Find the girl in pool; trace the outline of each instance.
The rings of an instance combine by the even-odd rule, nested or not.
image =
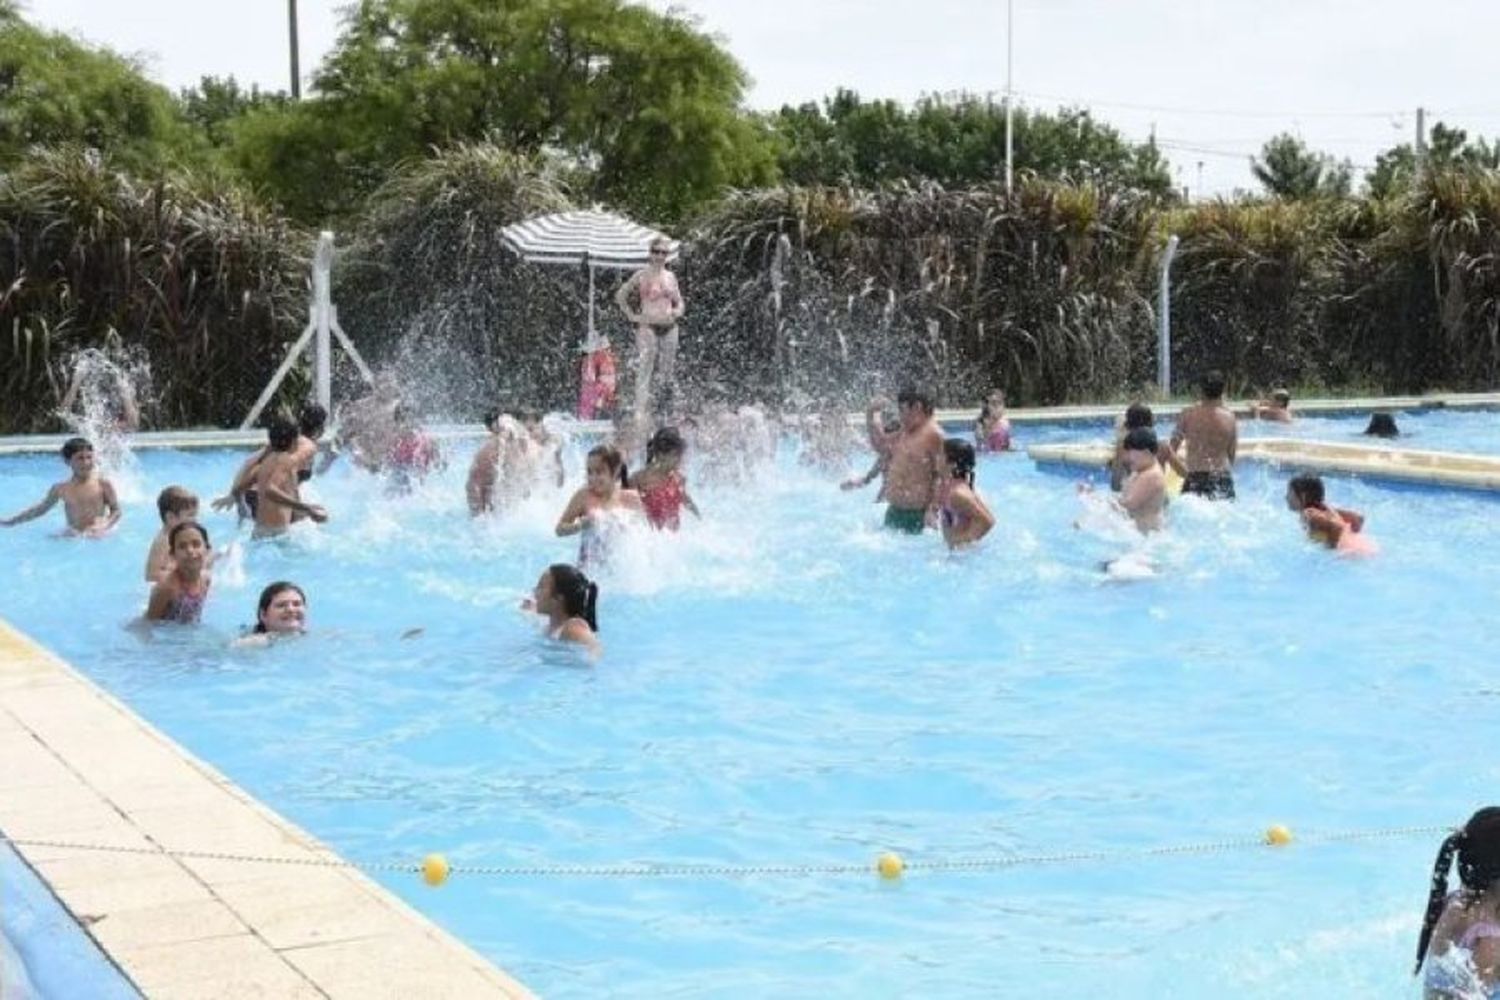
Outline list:
[[[1289,483],[1286,496],[1289,509],[1300,514],[1308,535],[1311,539],[1343,554],[1359,556],[1374,554],[1379,548],[1362,533],[1365,519],[1360,513],[1350,510],[1330,507],[1325,501],[1325,488],[1320,476],[1302,475],[1293,478]]]
[[[975,428],[976,442],[979,450],[989,452],[1004,452],[1012,449],[1011,426],[1005,414],[1005,394],[1003,390],[997,389],[991,391],[982,407]]]
[[[1415,973],[1420,973],[1427,958],[1424,993],[1428,1000],[1455,998],[1493,999],[1500,996],[1500,807],[1490,806],[1477,811],[1462,828],[1445,839],[1436,858],[1427,908],[1419,936]],[[1449,895],[1447,885],[1448,871],[1456,856],[1462,888]]]
[[[956,549],[979,541],[993,528],[996,518],[978,494],[974,486],[976,455],[974,446],[961,439],[951,438],[944,441],[944,458],[948,477],[940,496],[939,519],[944,539],[950,549]]]
[[[548,619],[546,629],[548,637],[555,640],[577,644],[596,654],[600,651],[596,613],[598,586],[577,568],[566,564],[553,564],[542,573],[535,587],[532,599],[523,602],[522,608],[544,616]]]
[[[168,538],[168,548],[173,564],[171,572],[164,574],[153,586],[144,616],[147,622],[171,622],[179,624],[198,624],[211,584],[211,578],[207,567],[211,551],[211,545],[206,530],[196,522],[184,521],[171,529]]]
[[[277,639],[303,634],[306,629],[306,615],[307,603],[305,594],[299,586],[288,581],[279,581],[269,584],[262,592],[258,600],[257,621],[251,633],[236,641],[235,646],[265,646]]]
[[[663,427],[653,435],[646,447],[647,467],[633,478],[630,485],[638,494],[648,521],[654,528],[675,531],[680,527],[680,513],[684,507],[697,517],[702,515],[688,492],[686,480],[680,469],[686,446],[682,436],[675,427]]]
[[[581,569],[601,565],[606,561],[614,538],[619,534],[631,512],[639,513],[643,509],[640,495],[628,486],[629,478],[624,459],[618,450],[610,445],[599,445],[588,452],[586,463],[586,485],[574,494],[557,522],[555,533],[561,538],[581,533],[579,563]]]

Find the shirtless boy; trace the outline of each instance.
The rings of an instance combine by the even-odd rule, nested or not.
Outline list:
[[[1271,422],[1282,423],[1291,423],[1293,419],[1291,408],[1291,396],[1289,391],[1285,389],[1277,389],[1270,394],[1270,399],[1260,400],[1251,405],[1251,413],[1254,418]]]
[[[1149,428],[1135,428],[1127,433],[1123,442],[1123,451],[1129,472],[1116,503],[1133,519],[1137,528],[1144,533],[1159,531],[1164,525],[1164,511],[1166,503],[1166,480],[1158,459],[1159,445],[1155,432]]]
[[[873,400],[867,410],[867,432],[878,453],[887,456],[884,491],[888,505],[884,521],[885,527],[910,534],[920,534],[936,507],[945,473],[943,434],[934,417],[932,399],[919,389],[905,388],[896,397],[901,427],[894,433],[887,433],[879,419],[885,400]]]
[[[1223,374],[1210,372],[1201,379],[1202,397],[1199,402],[1185,409],[1180,413],[1170,441],[1169,459],[1183,476],[1182,492],[1212,499],[1235,499],[1232,471],[1237,451],[1237,427],[1235,415],[1223,405],[1225,382]],[[1186,455],[1180,460],[1174,458],[1185,441]]]
[[[305,503],[300,499],[298,471],[304,466],[297,448],[299,437],[297,425],[280,418],[268,427],[269,446],[265,456],[256,468],[254,485],[258,498],[255,508],[254,538],[281,535],[298,515],[307,517],[320,524],[329,519],[326,510],[318,505]]]
[[[113,484],[96,474],[94,449],[86,439],[74,437],[65,442],[60,453],[72,470],[71,478],[50,488],[43,500],[10,518],[0,519],[0,526],[12,526],[32,520],[44,514],[61,500],[63,504],[68,527],[67,533],[91,537],[100,537],[114,527],[122,513]]]

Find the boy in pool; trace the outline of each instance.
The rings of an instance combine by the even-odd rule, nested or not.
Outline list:
[[[305,517],[319,524],[328,520],[327,510],[318,505],[305,503],[301,500],[299,486],[302,461],[297,452],[299,428],[287,420],[278,418],[268,427],[269,449],[255,471],[255,487],[258,498],[254,513],[255,526],[252,537],[259,538],[283,534],[294,520]]]
[[[885,494],[888,504],[884,520],[885,527],[908,534],[921,534],[930,518],[935,518],[938,496],[945,477],[943,435],[933,415],[934,409],[931,397],[919,389],[907,387],[898,394],[897,404],[901,425],[898,434],[887,435],[877,419],[885,401],[874,399],[867,410],[867,429],[878,452],[887,455],[885,482]]]
[[[1352,510],[1331,507],[1326,503],[1324,482],[1317,475],[1299,475],[1289,482],[1286,496],[1288,508],[1300,515],[1309,538],[1339,552],[1359,555],[1372,554],[1377,548],[1362,533],[1365,521],[1364,515]]]
[[[61,455],[72,471],[71,479],[54,485],[42,500],[12,517],[0,519],[0,526],[12,526],[32,520],[44,514],[61,500],[63,504],[68,528],[66,533],[88,537],[100,537],[116,525],[122,513],[114,488],[110,481],[97,475],[94,450],[89,441],[77,437],[67,440],[61,450]]]
[[[1166,504],[1166,479],[1158,458],[1159,444],[1155,431],[1148,427],[1138,427],[1128,432],[1121,445],[1129,472],[1116,503],[1128,514],[1142,534],[1161,530],[1164,526],[1164,512]]]
[[[178,524],[197,521],[199,505],[198,497],[186,488],[174,485],[163,489],[158,497],[157,504],[162,526],[151,544],[145,565],[144,578],[147,583],[155,583],[174,568],[169,545],[169,534]]]
[[[1291,403],[1291,395],[1287,389],[1277,389],[1272,392],[1269,400],[1259,400],[1251,405],[1251,413],[1254,418],[1279,423],[1290,423],[1294,420],[1290,407]]]

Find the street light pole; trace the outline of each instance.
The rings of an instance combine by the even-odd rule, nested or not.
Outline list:
[[[1007,26],[1006,37],[1007,45],[1006,68],[1005,113],[1005,185],[1008,196],[1012,191],[1013,177],[1012,161],[1013,151],[1013,100],[1012,77],[1013,45],[1013,0],[1007,0]]]
[[[290,51],[290,91],[293,99],[300,99],[300,78],[298,28],[297,0],[288,0],[289,33]]]

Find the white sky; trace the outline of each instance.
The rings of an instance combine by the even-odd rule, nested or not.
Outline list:
[[[1313,146],[1368,166],[1380,149],[1411,138],[1417,105],[1473,134],[1500,134],[1500,93],[1496,93],[1495,42],[1500,36],[1500,0],[1065,0],[1014,0],[1014,87],[1022,102],[1051,110],[1062,100],[1086,105],[1132,138],[1145,139],[1153,124],[1182,185],[1207,195],[1253,185],[1246,158],[1277,131],[1293,130]],[[820,98],[842,85],[868,96],[909,100],[934,91],[1002,92],[1005,84],[1006,3],[994,0],[650,0],[650,7],[687,10],[724,41],[754,79],[749,103],[766,108]],[[176,89],[210,73],[284,89],[287,81],[287,6],[279,0],[24,0],[28,18],[141,57],[158,80]],[[334,42],[342,0],[299,0],[304,81]]]

